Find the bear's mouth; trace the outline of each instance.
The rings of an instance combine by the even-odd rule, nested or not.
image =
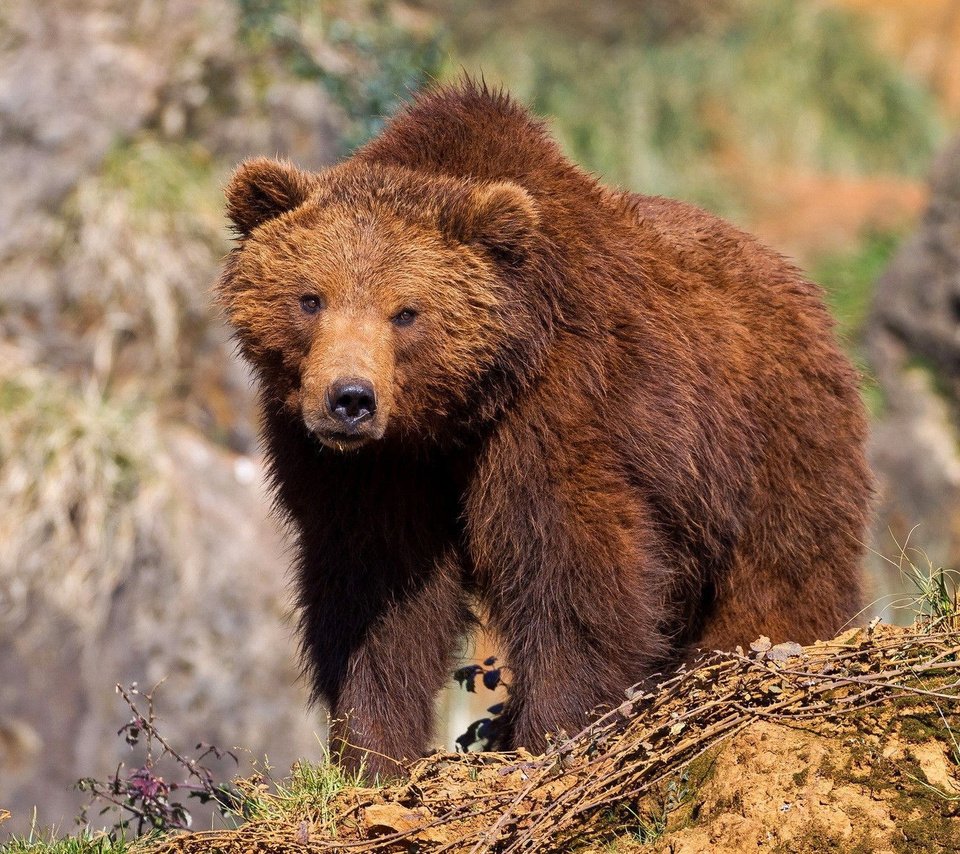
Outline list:
[[[314,433],[320,442],[326,446],[341,451],[357,448],[367,443],[372,437],[362,434],[350,434],[342,432],[331,432],[319,433]]]
[[[373,441],[381,439],[385,433],[386,419],[372,419],[353,424],[342,424],[332,419],[304,414],[303,419],[304,425],[315,440],[324,446],[338,452],[346,452],[355,450]]]
[[[340,452],[355,450],[378,438],[379,435],[363,432],[348,433],[340,431],[318,430],[311,430],[314,437],[324,446]]]

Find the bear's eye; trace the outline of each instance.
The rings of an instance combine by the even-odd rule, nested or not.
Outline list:
[[[407,326],[411,324],[417,316],[418,312],[411,308],[406,308],[398,313],[392,318],[392,322],[397,326]]]
[[[322,308],[322,300],[316,295],[309,294],[301,297],[299,301],[302,310],[307,314],[314,315]]]

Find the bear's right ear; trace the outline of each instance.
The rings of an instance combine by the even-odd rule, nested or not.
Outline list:
[[[256,158],[244,162],[238,167],[226,189],[227,205],[227,214],[234,224],[240,236],[246,237],[259,225],[299,206],[307,199],[315,185],[315,179],[311,174],[301,171],[289,163],[263,158]]]

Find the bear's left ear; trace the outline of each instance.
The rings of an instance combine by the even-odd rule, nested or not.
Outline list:
[[[539,219],[536,203],[528,192],[515,183],[504,181],[487,185],[473,190],[463,199],[457,200],[442,219],[441,225],[458,240],[467,243],[477,243],[488,249],[497,259],[509,264],[517,264],[527,255],[532,246]]]
[[[263,158],[256,158],[244,162],[238,167],[226,189],[227,213],[241,236],[246,237],[259,225],[297,207],[307,199],[315,185],[315,178],[309,173],[300,170],[289,163]]]

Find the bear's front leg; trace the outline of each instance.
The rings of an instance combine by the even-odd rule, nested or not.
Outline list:
[[[588,723],[592,711],[621,704],[626,688],[646,679],[668,664],[671,646],[668,636],[671,624],[667,563],[647,505],[611,465],[590,457],[592,448],[564,448],[554,454],[524,452],[521,441],[490,451],[475,481],[480,486],[468,500],[466,521],[477,584],[492,623],[502,641],[512,680],[505,727],[507,746],[543,751],[549,733],[575,734]]]
[[[450,546],[413,567],[410,552],[419,543],[396,543],[391,554],[371,549],[367,542],[361,560],[350,562],[344,559],[345,540],[338,540],[339,552],[330,553],[331,542],[324,536],[325,542],[304,542],[300,592],[304,660],[313,679],[314,697],[329,702],[331,714],[330,750],[344,767],[355,772],[362,769],[367,779],[397,774],[402,762],[422,757],[428,746],[432,728],[435,696],[450,672],[457,640],[465,631],[471,616],[464,602],[460,564]]]
[[[574,736],[589,723],[594,713],[607,711],[623,702],[627,688],[652,676],[664,664],[662,637],[655,628],[636,619],[631,626],[611,609],[588,623],[582,622],[569,599],[548,597],[525,600],[510,608],[511,615],[498,612],[495,622],[506,646],[506,657],[512,677],[511,696],[505,711],[504,746],[510,749],[524,747],[535,753],[544,752],[551,736]],[[599,624],[604,615],[610,619],[606,626]]]

